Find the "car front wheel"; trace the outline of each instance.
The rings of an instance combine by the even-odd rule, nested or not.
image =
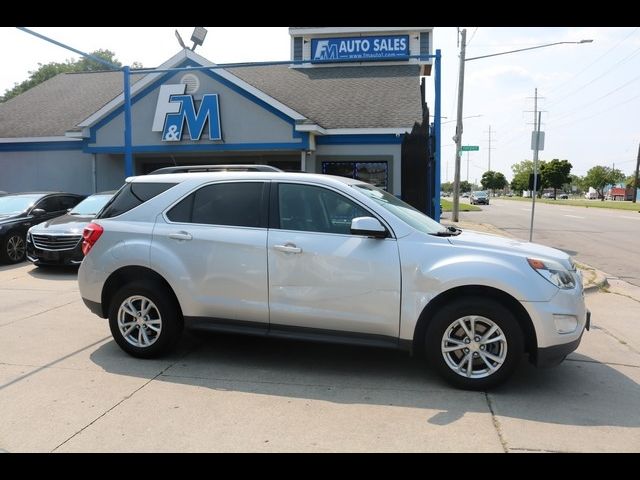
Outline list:
[[[1,246],[0,256],[5,262],[12,263],[17,263],[22,261],[25,259],[26,247],[24,235],[17,233],[9,233],[5,238],[5,239]]]
[[[183,326],[178,307],[173,295],[165,287],[151,283],[150,286],[134,284],[130,284],[123,287],[115,294],[111,302],[109,312],[109,323],[111,332],[114,339],[123,350],[133,356],[143,358],[153,358],[161,355],[171,350],[180,338]]]
[[[524,342],[521,329],[514,315],[497,301],[479,297],[470,297],[455,301],[441,308],[434,316],[428,327],[425,340],[428,359],[442,377],[457,387],[470,390],[484,390],[494,387],[503,382],[511,375],[523,354]]]

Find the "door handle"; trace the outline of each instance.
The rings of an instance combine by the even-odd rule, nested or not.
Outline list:
[[[301,253],[302,249],[296,246],[296,245],[292,243],[288,243],[284,245],[275,245],[272,247],[276,250],[286,253]]]
[[[181,231],[182,232],[177,232],[169,234],[169,238],[176,240],[183,241],[192,240],[192,235],[187,232]]]

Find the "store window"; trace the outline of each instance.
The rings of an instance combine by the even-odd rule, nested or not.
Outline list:
[[[388,186],[388,162],[322,162],[322,173],[327,174],[341,176],[361,180],[383,189],[387,190]]]

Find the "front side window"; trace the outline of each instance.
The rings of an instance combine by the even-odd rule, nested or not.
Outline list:
[[[417,230],[429,234],[439,234],[447,232],[446,228],[423,213],[406,203],[385,191],[365,184],[354,184],[352,186],[401,220]]]
[[[309,185],[291,184],[280,184],[278,192],[279,225],[280,229],[339,234],[350,234],[351,219],[358,217],[372,216],[364,209],[345,197],[333,191],[323,188]]]
[[[266,217],[263,206],[263,192],[265,184],[261,182],[247,182],[243,183],[223,183],[204,186],[186,197],[167,212],[167,217],[171,222],[247,227],[266,227]]]

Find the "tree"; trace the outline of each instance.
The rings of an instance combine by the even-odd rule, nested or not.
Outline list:
[[[467,181],[465,180],[460,182],[459,189],[461,193],[471,192],[472,188],[472,185]]]
[[[556,190],[562,187],[564,184],[569,182],[569,177],[572,166],[567,160],[554,159],[541,165],[542,184],[550,187],[554,189],[554,199],[556,196]]]
[[[487,171],[482,175],[481,183],[484,190],[488,189],[492,190],[501,189],[505,188],[508,184],[508,183],[504,175],[500,172],[491,171]]]
[[[448,193],[452,192],[453,188],[453,186],[452,182],[446,182],[441,184],[441,191],[444,192]]]
[[[620,170],[602,166],[595,166],[590,169],[584,178],[583,185],[585,190],[592,186],[597,192],[600,199],[604,202],[604,188],[608,185],[612,185],[622,181],[625,179],[625,175]]]
[[[529,160],[523,160],[522,162],[516,163],[511,166],[513,177],[511,184],[511,189],[521,194],[523,190],[529,190],[529,175],[533,173],[533,161]],[[538,181],[540,182],[539,189],[542,190],[545,186],[544,179],[539,175],[545,163],[544,161],[538,161]]]
[[[33,71],[29,71],[29,78],[19,84],[15,84],[13,88],[6,90],[4,95],[0,97],[0,104],[16,96],[61,73],[98,71],[108,69],[105,65],[90,59],[83,57],[77,60],[68,59],[64,62],[52,62],[45,64],[38,63],[38,68]],[[115,53],[104,49],[100,49],[90,53],[92,55],[101,58],[120,67],[123,65],[115,57]],[[138,62],[133,62],[137,69],[143,66]]]

